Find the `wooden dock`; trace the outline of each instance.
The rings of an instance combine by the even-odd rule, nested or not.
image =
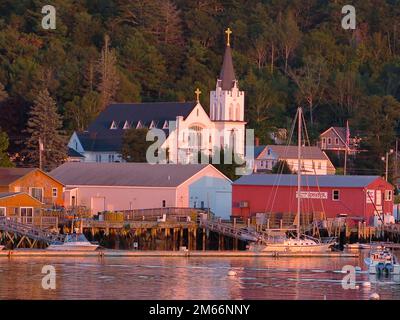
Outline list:
[[[263,252],[239,251],[154,251],[150,250],[146,251],[114,250],[100,250],[88,252],[82,251],[53,251],[41,249],[17,249],[15,250],[4,250],[0,251],[0,257],[8,258],[19,257],[97,257],[101,258],[124,257],[184,257],[188,258],[203,257],[226,258],[249,257],[255,258],[278,257],[293,257],[338,258],[351,258],[358,257],[359,253],[337,252],[315,253],[285,253]]]

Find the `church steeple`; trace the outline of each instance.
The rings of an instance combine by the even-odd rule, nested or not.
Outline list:
[[[232,32],[230,28],[228,28],[225,32],[227,35],[227,41],[226,46],[222,68],[221,70],[219,79],[218,84],[222,89],[223,90],[231,90],[233,87],[236,80],[233,64],[232,53],[230,45],[230,36]]]
[[[232,53],[230,42],[230,36],[232,32],[229,27],[225,32],[227,35],[227,39],[224,57],[221,71],[218,80],[217,78],[216,90],[210,92],[210,117],[212,121],[224,121],[228,122],[237,121],[244,121],[244,92],[239,90],[238,83],[236,78],[233,64]]]

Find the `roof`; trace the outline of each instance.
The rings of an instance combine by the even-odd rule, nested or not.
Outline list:
[[[208,166],[205,164],[189,164],[185,165],[181,164],[160,164],[154,165],[146,163],[99,163],[72,162],[65,163],[52,171],[50,175],[59,180],[68,186],[80,186],[84,185],[91,186],[121,186],[162,187],[177,187],[188,179]]]
[[[221,86],[223,90],[231,90],[236,79],[233,64],[231,47],[230,46],[226,46],[223,63],[222,68],[220,74],[219,80],[221,80]]]
[[[301,186],[318,187],[346,187],[350,188],[361,187],[365,187],[369,185],[377,179],[383,179],[379,176],[372,176],[328,175],[301,175]],[[262,185],[267,186],[271,185],[278,186],[297,186],[297,175],[285,174],[280,175],[278,174],[253,174],[251,175],[243,176],[233,183],[235,185]]]
[[[26,175],[26,174],[39,169],[33,168],[0,168],[0,186],[7,186]]]
[[[187,117],[197,104],[196,102],[154,102],[152,103],[126,103],[110,104],[90,125],[87,131],[83,132],[78,132],[77,135],[85,151],[95,151],[102,152],[113,151],[120,152],[122,145],[122,139],[125,132],[124,126],[126,122],[132,128],[136,128],[139,123],[144,127],[148,128],[152,122],[156,128],[162,129],[166,121],[176,121],[176,117],[180,116]],[[115,129],[110,129],[112,124],[116,125]],[[168,136],[168,131],[164,130]]]
[[[0,199],[14,196],[22,193],[20,192],[0,192]]]
[[[279,158],[288,159],[298,159],[298,146],[276,145],[268,145],[263,147],[266,149],[271,149]],[[316,146],[302,146],[301,151],[302,159],[321,160],[328,160],[328,158],[324,152],[320,148]]]
[[[67,157],[83,158],[84,158],[84,155],[83,155],[75,150],[69,147],[68,150],[67,155],[69,156]]]
[[[258,157],[264,149],[265,149],[266,145],[261,145],[259,146],[255,146],[254,149],[254,158],[257,159]]]

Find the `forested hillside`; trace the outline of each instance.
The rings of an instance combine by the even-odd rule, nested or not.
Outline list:
[[[202,91],[201,102],[208,110],[208,92],[214,87],[221,65],[225,43],[224,30],[229,26],[233,32],[231,39],[236,73],[241,89],[246,91],[246,118],[249,128],[254,128],[262,143],[266,141],[266,131],[278,127],[288,127],[298,105],[303,105],[312,138],[331,125],[344,126],[348,119],[352,131],[359,130],[365,134],[362,148],[369,151],[360,154],[352,173],[381,174],[382,164],[380,158],[389,148],[394,147],[400,112],[400,0],[365,0],[351,1],[357,11],[357,30],[344,30],[341,26],[341,8],[350,1],[296,0],[86,0],[0,0],[0,82],[5,89],[0,88],[0,127],[10,136],[10,152],[20,151],[24,146],[18,141],[25,140],[28,113],[39,92],[46,89],[55,101],[66,133],[85,129],[90,121],[111,101],[119,102],[193,100],[196,86]],[[41,8],[46,4],[52,4],[57,10],[57,30],[43,30],[41,26]]]

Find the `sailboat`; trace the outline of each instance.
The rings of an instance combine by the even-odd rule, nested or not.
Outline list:
[[[263,241],[260,243],[253,243],[249,245],[249,250],[252,251],[273,252],[318,253],[331,251],[330,247],[334,245],[334,242],[323,243],[318,239],[305,235],[301,235],[300,231],[301,199],[301,153],[302,131],[302,109],[300,106],[297,110],[298,126],[298,157],[297,180],[297,213],[296,236],[295,238],[291,238],[285,235],[284,237],[276,237],[271,241],[270,239]]]

